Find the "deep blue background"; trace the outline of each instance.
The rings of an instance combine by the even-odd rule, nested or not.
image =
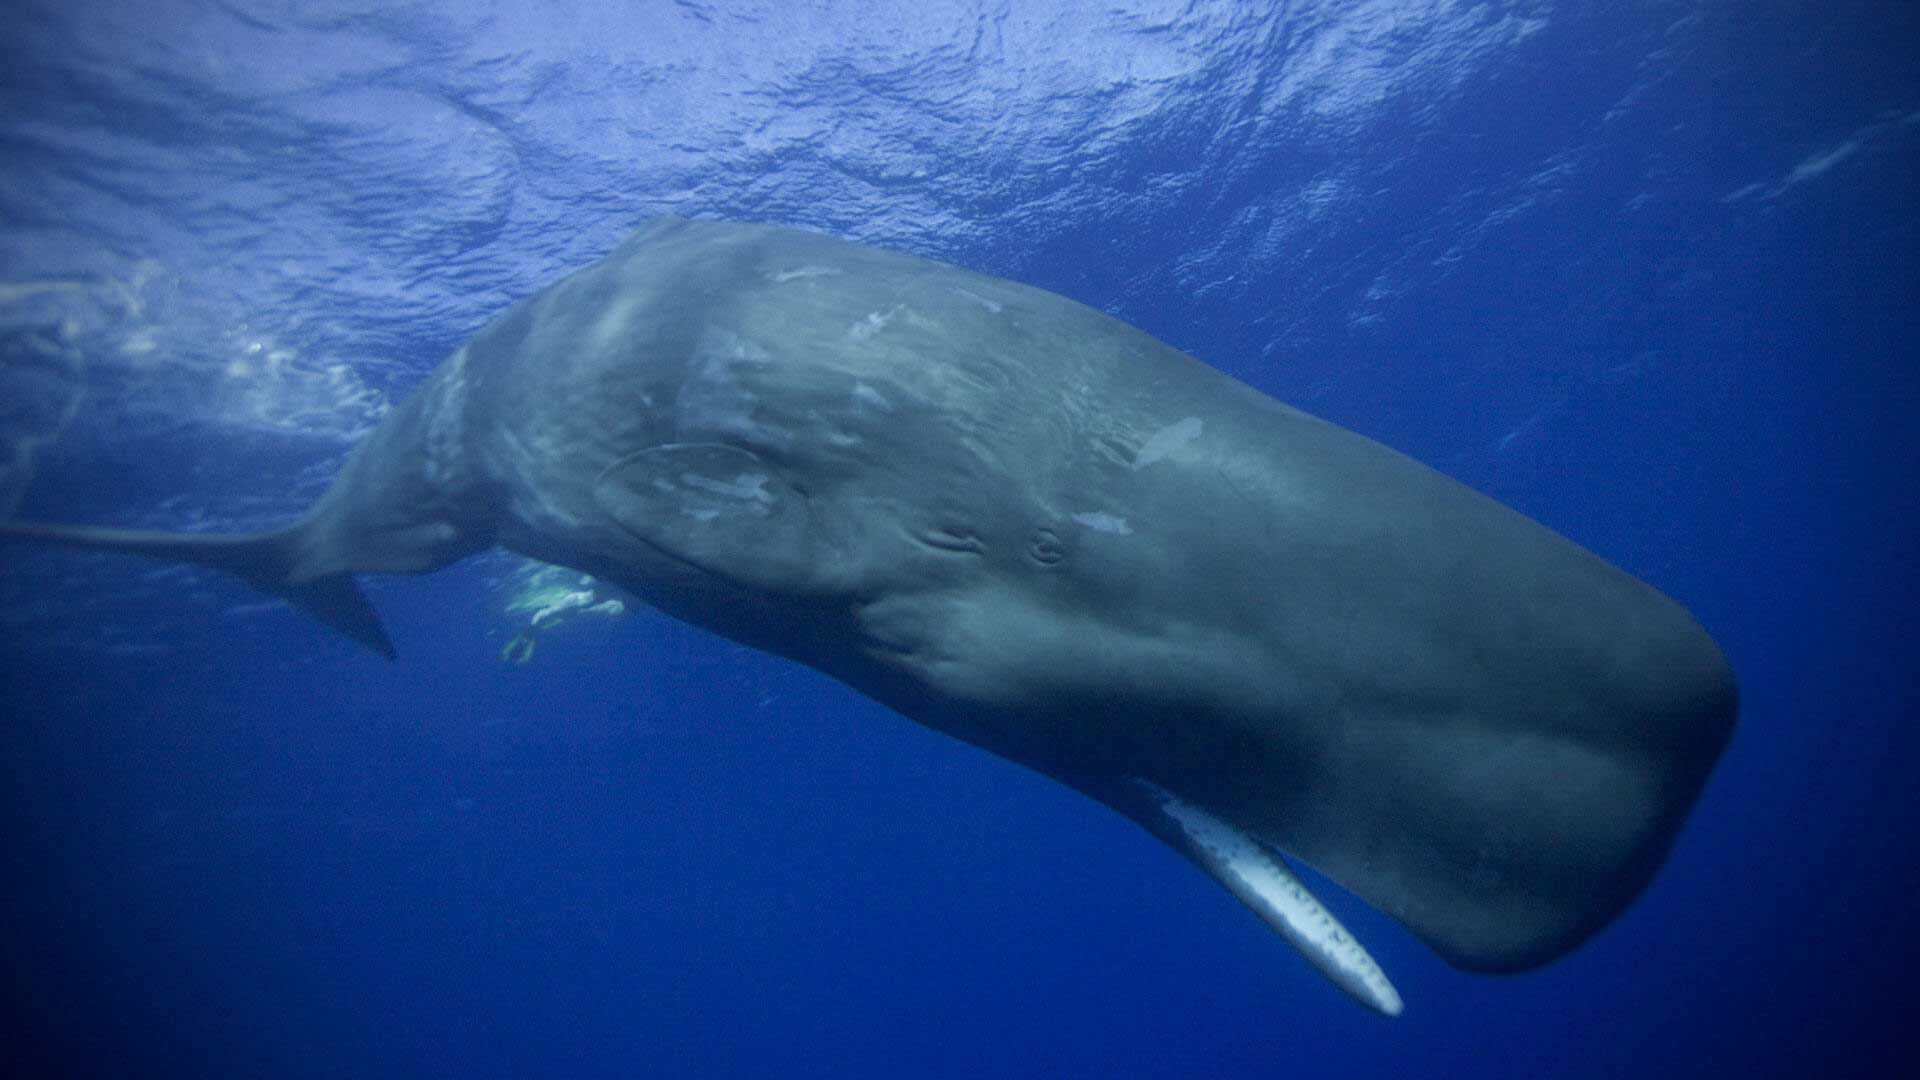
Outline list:
[[[1726,646],[1744,686],[1743,725],[1663,876],[1617,926],[1545,972],[1498,980],[1452,972],[1381,916],[1323,886],[1408,998],[1407,1015],[1387,1023],[1348,1003],[1221,890],[1125,822],[1056,786],[902,721],[820,678],[646,613],[556,631],[525,668],[495,659],[510,634],[499,558],[371,588],[403,658],[389,665],[231,583],[183,569],[6,548],[0,568],[2,1045],[65,1075],[1358,1076],[1880,1075],[1911,1059],[1912,898],[1920,891],[1914,624],[1920,265],[1920,9],[1908,3],[1100,5],[107,3],[10,3],[0,82],[0,495],[24,516],[168,527],[246,528],[292,515],[318,491],[355,435],[504,303],[597,256],[658,211],[801,224],[1017,277],[1109,310],[1273,393],[1429,461],[1550,524],[1685,601]]]

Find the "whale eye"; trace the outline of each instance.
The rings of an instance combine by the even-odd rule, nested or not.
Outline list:
[[[1029,541],[1028,556],[1037,563],[1049,566],[1057,564],[1064,560],[1067,553],[1065,544],[1055,532],[1046,528],[1038,528]]]

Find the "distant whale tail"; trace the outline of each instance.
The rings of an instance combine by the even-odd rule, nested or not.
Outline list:
[[[307,533],[303,524],[275,531],[233,535],[206,535],[20,522],[0,522],[0,539],[40,541],[202,565],[234,575],[258,590],[283,598],[334,629],[391,659],[397,654],[371,605],[360,592],[351,574],[302,572]]]

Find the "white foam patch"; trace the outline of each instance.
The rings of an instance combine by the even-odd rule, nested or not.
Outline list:
[[[1894,118],[1886,118],[1885,114],[1866,124],[1838,143],[1819,150],[1803,158],[1784,176],[1772,181],[1757,181],[1743,186],[1722,198],[1722,203],[1731,203],[1756,196],[1766,199],[1774,199],[1799,186],[1823,176],[1886,139],[1903,135],[1898,129],[1920,124],[1920,110]]]
[[[1155,431],[1137,453],[1132,467],[1139,469],[1168,458],[1198,438],[1204,429],[1203,421],[1196,417],[1188,417]]]
[[[1071,520],[1083,526],[1097,531],[1119,535],[1130,535],[1133,531],[1127,520],[1105,512],[1088,512],[1071,515]]]
[[[1385,1015],[1396,1016],[1404,1009],[1402,999],[1375,960],[1312,894],[1286,864],[1236,827],[1144,780],[1134,781],[1157,798],[1163,813],[1177,824],[1214,875],[1277,930],[1319,970],[1351,995]]]
[[[885,411],[891,411],[892,407],[890,402],[877,390],[867,383],[857,383],[852,391],[852,395],[855,402]]]

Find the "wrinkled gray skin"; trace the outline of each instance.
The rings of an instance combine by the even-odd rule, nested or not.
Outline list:
[[[603,577],[681,619],[826,672],[911,718],[1074,786],[1182,846],[1146,791],[1169,792],[1262,843],[1298,856],[1387,912],[1457,966],[1488,971],[1520,970],[1566,953],[1620,911],[1653,875],[1732,730],[1736,691],[1719,650],[1680,606],[1541,526],[1391,450],[1284,405],[1094,310],[1030,287],[800,231],[666,219],[505,314],[450,359],[368,439],[306,519],[279,533],[219,540],[17,524],[5,532],[216,564],[286,597],[377,648],[388,646],[348,575],[425,572],[495,545]]]

